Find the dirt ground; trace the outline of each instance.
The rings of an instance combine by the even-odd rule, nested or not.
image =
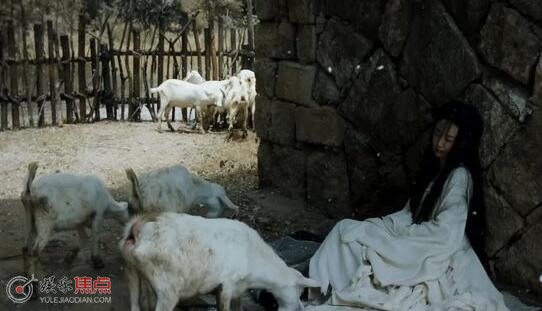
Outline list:
[[[206,179],[223,185],[232,201],[240,206],[239,219],[257,230],[267,241],[301,230],[315,232],[327,232],[335,222],[315,211],[306,208],[302,202],[285,198],[274,192],[258,189],[257,166],[257,140],[253,132],[244,140],[226,141],[227,134],[223,132],[202,134],[165,131],[159,134],[155,129],[157,124],[149,122],[134,123],[124,122],[101,122],[91,124],[0,132],[0,220],[0,288],[3,292],[10,279],[23,273],[21,250],[24,238],[23,233],[24,223],[23,208],[19,198],[28,162],[39,161],[38,176],[58,171],[99,176],[107,185],[117,200],[126,200],[129,191],[124,169],[130,167],[139,173],[179,163]],[[56,234],[46,248],[41,258],[42,271],[37,277],[41,280],[45,277],[55,276],[56,283],[65,276],[72,281],[75,276],[110,277],[112,294],[78,295],[78,297],[104,297],[106,303],[48,303],[39,299],[54,296],[75,296],[59,293],[41,296],[37,299],[20,304],[12,303],[5,294],[0,295],[0,310],[129,310],[129,294],[117,245],[121,237],[122,227],[111,219],[105,223],[102,238],[101,250],[105,263],[105,268],[96,270],[91,267],[88,247],[83,248],[76,259],[70,265],[64,261],[65,256],[78,245],[75,232],[64,232]],[[505,296],[512,310],[538,310],[523,304],[514,296],[520,296],[515,289],[509,289]],[[194,213],[203,213],[202,209]]]
[[[24,239],[23,232],[24,222],[23,209],[19,196],[28,163],[38,160],[39,166],[37,176],[58,171],[82,174],[93,174],[100,177],[110,189],[117,200],[126,200],[129,190],[124,170],[130,166],[138,173],[179,163],[187,167],[191,172],[224,186],[231,200],[240,206],[241,211],[238,218],[256,229],[268,240],[299,230],[322,230],[322,225],[328,228],[333,224],[317,213],[307,213],[299,202],[276,196],[268,191],[257,191],[257,141],[253,132],[244,140],[225,141],[227,134],[223,132],[202,134],[165,131],[159,134],[155,129],[157,124],[149,122],[134,123],[122,122],[100,122],[95,124],[63,126],[0,132],[0,173],[2,184],[0,191],[0,278],[2,291],[12,277],[23,274],[21,250]],[[64,263],[64,256],[77,245],[76,232],[65,232],[56,234],[45,250],[41,260],[44,278],[55,274],[57,280],[65,276],[69,278],[76,276],[110,276],[112,286],[112,302],[107,304],[48,304],[38,301],[31,301],[21,304],[13,304],[5,295],[1,295],[0,310],[128,310],[128,292],[122,270],[122,261],[118,255],[117,246],[123,228],[110,219],[105,224],[101,247],[106,266],[103,270],[93,270],[88,261],[89,249],[84,247],[72,264]]]

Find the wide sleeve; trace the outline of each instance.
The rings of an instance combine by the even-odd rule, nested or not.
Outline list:
[[[446,181],[431,220],[420,224],[411,224],[403,227],[398,230],[390,230],[385,221],[372,219],[368,220],[369,224],[360,228],[364,232],[345,232],[346,239],[356,236],[355,240],[368,247],[367,256],[373,268],[375,279],[383,285],[414,285],[424,281],[436,279],[447,270],[452,255],[462,246],[466,221],[468,213],[468,204],[472,189],[471,177],[467,169],[461,167],[453,170]]]

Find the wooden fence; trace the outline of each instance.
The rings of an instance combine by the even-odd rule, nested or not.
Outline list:
[[[61,122],[76,123],[98,121],[104,118],[111,120],[141,120],[141,109],[146,106],[153,120],[159,107],[158,99],[147,91],[168,78],[182,78],[191,70],[197,70],[207,79],[217,80],[236,73],[240,65],[245,38],[246,29],[226,29],[220,20],[215,28],[213,23],[200,34],[193,18],[176,33],[155,30],[142,32],[128,22],[121,25],[105,24],[99,36],[86,31],[87,23],[84,15],[80,15],[77,36],[59,35],[55,29],[52,21],[34,24],[32,30],[18,29],[14,21],[10,20],[0,27],[0,130],[49,125],[56,125]],[[100,108],[105,108],[105,116],[101,116]],[[115,36],[115,31],[120,29],[122,35]],[[33,40],[32,46],[26,44]]]

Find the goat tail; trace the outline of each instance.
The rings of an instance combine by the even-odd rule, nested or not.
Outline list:
[[[132,168],[125,169],[127,177],[131,184],[132,200],[133,205],[130,204],[129,207],[132,211],[132,213],[136,213],[140,212],[142,202],[142,198],[141,196],[139,182],[137,176],[135,172]]]
[[[223,196],[219,197],[219,199],[226,207],[232,210],[237,211],[239,210],[239,207],[232,202],[227,196]]]
[[[31,185],[36,175],[36,173],[38,166],[38,162],[33,162],[28,165],[28,168],[26,177],[24,185],[24,189],[23,194],[27,195],[31,195],[30,194]]]
[[[158,93],[160,90],[160,86],[157,87],[148,89],[150,90],[148,91],[152,94]]]

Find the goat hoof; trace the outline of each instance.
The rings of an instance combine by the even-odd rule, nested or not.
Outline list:
[[[95,256],[91,256],[91,260],[94,268],[96,269],[100,269],[104,267],[105,266],[103,260],[99,257]]]

